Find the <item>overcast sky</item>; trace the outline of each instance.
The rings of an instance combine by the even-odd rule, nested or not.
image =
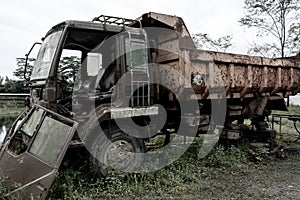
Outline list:
[[[235,48],[231,52],[245,53],[251,41],[248,34],[240,27],[238,22],[239,18],[243,16],[243,0],[232,0],[228,1],[214,0],[205,1],[203,0],[175,0],[171,1],[155,0],[148,1],[134,0],[112,0],[108,1],[96,0],[53,0],[49,1],[33,0],[12,0],[10,1],[0,1],[0,46],[1,50],[0,59],[0,75],[12,77],[12,73],[16,66],[15,58],[23,57],[28,51],[33,43],[40,40],[50,28],[56,24],[66,20],[91,20],[96,16],[103,14],[108,15],[135,19],[143,14],[151,11],[156,12],[179,16],[183,18],[191,33],[207,33],[215,38],[228,34],[232,35]]]

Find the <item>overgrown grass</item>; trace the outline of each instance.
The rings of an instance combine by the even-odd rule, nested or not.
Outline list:
[[[244,168],[249,162],[246,152],[247,151],[243,151],[244,147],[240,147],[232,146],[225,150],[224,146],[218,145],[220,146],[216,146],[213,150],[204,160],[205,165],[211,167],[219,167],[228,168],[236,170],[239,170],[240,168]]]
[[[294,141],[299,137],[299,133],[296,132],[293,121],[283,118],[281,124],[282,125],[281,130],[281,134],[279,128],[279,124],[275,124],[274,128],[279,134],[278,134],[276,139],[277,139],[278,144],[290,149],[296,149],[294,148],[300,149],[300,140],[297,142]],[[300,115],[300,106],[298,105],[290,105],[289,110],[288,112],[280,111],[276,111],[272,113],[276,114],[283,114],[296,115]],[[300,129],[300,122],[296,122],[296,126]],[[269,123],[270,125],[271,128],[271,123]]]
[[[24,109],[23,107],[3,107],[1,108],[0,109],[0,117],[15,117],[19,115]]]
[[[154,197],[159,197],[159,199],[184,198],[183,194],[190,194],[195,198],[200,188],[207,188],[206,178],[212,174],[233,173],[255,173],[256,167],[260,166],[250,161],[249,150],[249,144],[243,144],[239,146],[232,146],[226,149],[222,146],[218,145],[202,160],[198,159],[197,154],[201,145],[201,140],[192,145],[180,158],[170,165],[158,171],[140,174],[129,174],[124,177],[114,177],[93,179],[86,175],[89,174],[87,163],[81,165],[80,169],[70,168],[69,164],[65,166],[65,170],[61,170],[59,176],[52,187],[49,195],[49,199],[101,199],[124,198],[150,199]],[[286,148],[295,144],[289,136],[278,135],[279,145],[284,144]],[[295,133],[295,131],[292,123],[287,121],[283,123],[283,129]],[[291,105],[288,114],[300,114],[300,106]],[[300,149],[299,142],[295,145]],[[162,143],[159,138],[157,143]],[[287,112],[282,113],[287,115]]]
[[[21,113],[24,109],[24,100],[22,97],[21,99],[15,100],[8,100],[0,99],[0,117],[5,116],[5,117],[10,116],[16,116]]]
[[[4,183],[2,178],[0,178],[0,197],[1,199],[1,194],[5,194],[6,190],[5,186],[4,188]]]
[[[121,198],[129,197],[130,198],[146,198],[157,197],[161,198],[180,197],[183,193],[186,194],[200,189],[205,181],[203,178],[214,171],[225,168],[232,171],[243,170],[249,167],[249,162],[247,158],[247,154],[242,148],[232,147],[226,150],[223,146],[218,146],[203,160],[198,159],[197,154],[200,147],[199,143],[192,145],[180,158],[170,165],[157,171],[153,172],[138,174],[129,174],[123,177],[111,177],[94,179],[88,176],[89,173],[86,161],[82,163],[81,167],[76,169],[69,163],[65,163],[58,177],[55,181],[52,187],[49,195],[49,199],[82,199]]]

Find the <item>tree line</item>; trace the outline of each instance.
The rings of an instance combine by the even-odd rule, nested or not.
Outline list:
[[[25,81],[23,80],[17,80],[11,79],[6,76],[7,77],[1,77],[0,75],[0,93],[29,93],[29,89]]]
[[[12,79],[6,76],[7,77],[1,77],[0,75],[0,93],[29,93],[29,89],[28,82],[24,80],[25,62],[26,58],[16,58],[17,67],[16,68],[13,73],[13,74],[15,78]],[[75,78],[77,73],[80,66],[80,58],[79,58],[75,56],[66,56],[61,59],[59,63],[59,71],[60,75],[64,77],[64,78],[68,83],[69,87],[75,81],[74,78]],[[26,76],[29,77],[32,71],[35,60],[34,58],[29,58],[27,63]]]

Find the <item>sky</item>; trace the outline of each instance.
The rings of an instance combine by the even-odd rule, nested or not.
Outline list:
[[[243,15],[243,0],[232,0],[228,1],[214,0],[207,1],[201,0],[196,1],[194,0],[175,0],[171,1],[161,0],[152,0],[147,2],[139,0],[112,0],[108,1],[96,0],[53,0],[49,1],[33,0],[13,0],[9,1],[1,1],[0,4],[0,68],[0,76],[4,76],[13,77],[13,72],[16,67],[16,58],[23,57],[31,47],[34,42],[38,42],[52,26],[66,20],[76,20],[91,21],[95,16],[106,15],[135,19],[143,14],[151,11],[156,12],[179,16],[183,18],[191,34],[200,33],[206,33],[215,39],[224,35],[232,35],[233,39],[234,47],[230,52],[245,54],[251,42],[248,31],[240,27],[238,21]]]

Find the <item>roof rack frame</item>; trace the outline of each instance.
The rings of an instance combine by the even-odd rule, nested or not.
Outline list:
[[[126,25],[127,27],[136,23],[139,24],[139,28],[143,28],[142,27],[141,21],[137,20],[128,19],[119,17],[110,16],[102,15],[98,16],[100,17],[96,17],[91,21],[96,22],[100,22],[104,24],[105,25],[112,25],[123,26],[125,29]]]

